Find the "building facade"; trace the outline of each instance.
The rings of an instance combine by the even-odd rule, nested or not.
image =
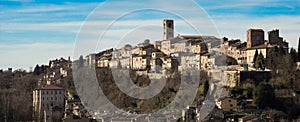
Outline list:
[[[174,37],[174,22],[175,21],[166,19],[164,20],[163,21],[163,40],[165,40],[170,39]]]
[[[64,110],[65,104],[65,102],[66,90],[60,87],[59,87],[52,85],[47,85],[43,87],[42,88],[34,90],[33,93],[33,114],[34,118],[40,121],[44,118],[45,112],[48,112],[49,114],[49,110],[51,110],[50,112],[55,109]]]
[[[250,47],[261,45],[265,43],[264,35],[264,31],[261,29],[249,29],[247,32],[247,48],[252,48]]]
[[[229,97],[222,97],[224,98],[220,98],[216,103],[216,106],[220,109],[224,111],[228,111],[226,112],[232,111],[236,111],[237,109],[237,100],[234,99]]]

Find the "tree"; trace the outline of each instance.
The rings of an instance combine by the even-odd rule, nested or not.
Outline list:
[[[253,59],[253,63],[255,63],[258,56],[258,50],[256,48],[255,54]]]
[[[258,108],[262,108],[263,109],[269,107],[271,108],[275,106],[274,105],[273,103],[275,103],[276,99],[275,93],[273,87],[272,89],[271,85],[264,83],[260,83],[257,88],[253,91],[253,102]]]
[[[260,51],[260,53],[257,57],[255,61],[255,68],[257,68],[264,69],[265,67],[265,60],[263,55]]]
[[[207,79],[204,84],[204,95],[207,95],[209,88],[209,81]]]
[[[120,69],[122,68],[121,62],[119,60],[117,63],[117,68]]]
[[[279,65],[281,65],[283,61],[282,58],[283,60],[286,56],[286,52],[284,48],[283,47],[277,48],[279,47],[275,46],[271,48],[270,48],[267,53],[268,58],[267,56],[266,60],[267,64],[266,66],[270,69],[274,71],[276,71],[277,70]]]
[[[35,68],[33,73],[36,75],[41,75],[39,74],[45,73],[45,72],[47,69],[48,68],[44,65],[39,66],[38,63]]]
[[[223,43],[228,41],[228,38],[227,37],[223,37],[222,39]]]
[[[274,51],[278,48],[273,47],[269,49],[267,53],[268,58],[267,56],[266,61],[267,68],[272,69],[272,70],[275,69],[274,65],[273,65],[276,55],[276,51]]]
[[[298,56],[296,50],[293,48],[291,48],[290,51],[290,55],[294,63],[298,61]]]
[[[79,67],[83,67],[84,65],[84,60],[82,54],[79,58]]]
[[[36,75],[39,75],[40,73],[40,68],[38,64],[37,64],[35,68],[34,67],[34,72],[32,72]]]

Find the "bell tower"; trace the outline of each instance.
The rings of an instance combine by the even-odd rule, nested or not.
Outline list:
[[[174,37],[174,21],[172,20],[164,19],[163,22],[163,40],[166,40]]]

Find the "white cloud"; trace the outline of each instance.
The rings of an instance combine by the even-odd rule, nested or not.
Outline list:
[[[86,50],[86,54],[112,47],[118,45],[128,43],[135,44],[142,41],[148,37],[152,42],[162,38],[162,21],[166,16],[160,16],[151,17],[143,16],[144,12],[148,11],[152,12],[151,9],[141,9],[140,13],[129,13],[129,15],[115,22],[112,27],[106,34],[102,41],[95,50],[99,37],[106,28],[117,18],[121,17],[121,15],[128,14],[128,10],[139,10],[135,8],[160,8],[167,11],[177,11],[173,14],[183,15],[178,17],[174,15],[167,16],[171,18],[174,17],[175,21],[175,29],[176,33],[185,34],[194,34],[193,29],[183,20],[177,19],[182,17],[199,29],[200,33],[204,35],[213,35],[219,37],[226,36],[230,38],[239,38],[245,41],[246,35],[246,30],[250,28],[263,28],[266,32],[276,28],[280,29],[280,33],[286,40],[290,42],[290,45],[296,47],[300,29],[299,19],[300,21],[300,15],[288,16],[278,16],[254,17],[238,14],[220,14],[212,16],[213,22],[203,9],[183,0],[169,3],[169,1],[153,0],[146,3],[138,1],[109,1],[107,6],[99,5],[93,15],[89,15],[92,19],[86,22],[81,19],[70,17],[65,17],[70,15],[79,16],[87,16],[90,11],[99,4],[97,3],[69,3],[61,5],[40,5],[35,8],[30,7],[12,8],[8,9],[1,12],[0,32],[8,32],[12,33],[17,32],[42,31],[46,33],[72,33],[74,37],[74,39],[82,24],[86,26],[81,28],[81,35],[77,38],[84,39],[84,42],[78,42],[82,49]],[[61,56],[73,56],[72,52],[73,44],[68,44],[60,43],[56,44],[52,43],[45,43],[46,37],[39,37],[42,42],[29,44],[16,44],[10,45],[4,44],[0,44],[0,57],[7,57],[1,61],[1,67],[6,67],[10,65],[21,66],[19,65],[29,66],[33,66],[37,63],[47,63],[49,59],[57,58]],[[204,6],[205,8],[212,9],[241,8],[247,8],[268,3],[269,6],[275,6],[280,2],[265,0],[262,1],[258,0],[253,1],[243,0],[243,4],[234,0],[230,0],[225,3],[227,4],[219,3],[215,5]],[[0,41],[4,41],[8,37],[1,37]],[[61,36],[58,40],[63,40],[67,37]],[[155,27],[151,29],[145,27],[150,25]],[[118,42],[121,37],[123,42]],[[159,13],[163,11],[152,11]],[[217,29],[213,26],[215,22]],[[60,18],[67,19],[62,21]],[[40,20],[43,22],[34,22]],[[25,37],[19,37],[21,40]],[[90,47],[93,49],[85,49]],[[218,34],[220,31],[220,36]]]
[[[15,69],[21,68],[24,69],[28,69],[28,68],[36,65],[37,64],[48,64],[49,59],[54,59],[62,57],[67,58],[68,56],[72,56],[73,48],[73,44],[55,43],[44,43],[40,42],[42,43],[22,44],[0,44],[0,54],[1,60],[0,67],[3,68],[13,67]]]
[[[63,11],[81,11],[77,8],[81,8],[81,10],[85,11],[87,8],[94,7],[100,3],[79,3],[81,4],[75,3],[65,3],[67,4],[58,5],[54,4],[50,4],[34,5],[21,7],[17,9],[10,9],[8,8],[7,12],[15,12],[24,14],[25,13],[33,13],[37,12],[39,13],[48,12]],[[23,0],[25,1],[27,1],[27,0]],[[69,13],[71,12],[67,12]],[[28,0],[29,1],[31,0]]]
[[[41,31],[56,31],[61,32],[59,31],[70,32],[75,32],[73,31],[78,30],[82,22],[62,22],[54,23],[56,22],[53,22],[49,23],[1,23],[0,22],[1,26],[0,30],[3,31],[32,31],[36,30]]]
[[[49,6],[41,6],[33,8],[29,8],[23,9],[15,10],[15,12],[26,13],[41,12],[50,12],[57,11],[68,10],[72,8],[73,7],[69,8],[71,7],[56,6],[52,5],[47,5]]]
[[[251,28],[259,28],[264,29],[266,40],[267,38],[267,32],[272,30],[275,29],[279,29],[280,31],[280,35],[289,42],[290,42],[290,46],[297,48],[299,35],[300,29],[300,23],[299,25],[300,16],[285,16],[281,15],[279,16],[259,17],[252,17],[240,15],[227,15],[225,16],[219,16],[214,19],[217,26],[222,36],[226,36],[232,38],[239,38],[245,41],[246,39],[246,31]]]

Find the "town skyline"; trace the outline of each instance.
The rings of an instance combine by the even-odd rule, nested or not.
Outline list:
[[[99,1],[92,3],[76,2],[72,1],[56,2],[44,1],[46,2],[34,1],[20,1],[16,2],[5,0],[3,2],[1,16],[2,19],[0,32],[1,52],[5,52],[0,55],[0,57],[7,57],[1,61],[0,69],[6,69],[11,67],[14,69],[29,69],[29,67],[33,67],[37,64],[47,64],[49,60],[50,60],[62,57],[66,58],[71,55],[72,59],[76,59],[79,57],[72,57],[72,54],[77,33],[88,14],[103,1]],[[239,3],[235,1],[228,1],[228,3],[220,4],[213,2],[194,1],[204,9],[214,22],[219,33],[220,34],[203,33],[203,35],[214,36],[219,38],[226,37],[230,39],[241,39],[241,41],[246,41],[246,30],[250,28],[261,28],[266,32],[275,29],[280,29],[280,36],[290,43],[290,47],[297,49],[299,35],[297,34],[299,26],[298,21],[300,17],[300,12],[297,11],[299,2],[293,1],[283,3],[280,1],[259,1]],[[151,23],[160,27],[163,16],[151,16],[139,18],[135,17],[128,20],[123,20],[120,24],[134,23],[139,24]],[[146,35],[142,35],[135,40],[137,42],[141,42],[145,39],[149,38],[152,42],[162,38],[161,29],[157,30],[156,37],[146,37]],[[175,36],[178,34],[190,34],[190,32],[184,30],[181,22],[177,21],[175,17]],[[107,15],[105,19],[99,19],[95,22],[111,21]],[[129,31],[126,27],[120,31],[117,31],[116,35]],[[114,1],[113,3],[117,5],[123,3],[131,3],[127,1]],[[104,50],[111,47],[107,46],[96,50],[99,51]],[[157,1],[151,1],[152,4],[157,4]],[[77,10],[76,7],[81,7],[83,10]],[[258,12],[257,8],[263,11],[262,12]],[[269,5],[264,6],[265,2]],[[18,58],[22,59],[22,61],[16,59]],[[105,2],[109,3],[112,1],[107,1]],[[56,15],[56,18],[51,17]],[[119,12],[115,10],[116,14]],[[68,14],[71,16],[66,16]]]
[[[48,122],[69,121],[154,122],[158,121],[179,122],[199,122],[222,121],[230,122],[237,121],[241,122],[250,121],[300,121],[300,10],[300,0],[228,0],[224,1],[186,0],[165,1],[157,0],[61,0],[57,1],[49,0],[0,0],[0,104],[0,121],[43,121]]]

